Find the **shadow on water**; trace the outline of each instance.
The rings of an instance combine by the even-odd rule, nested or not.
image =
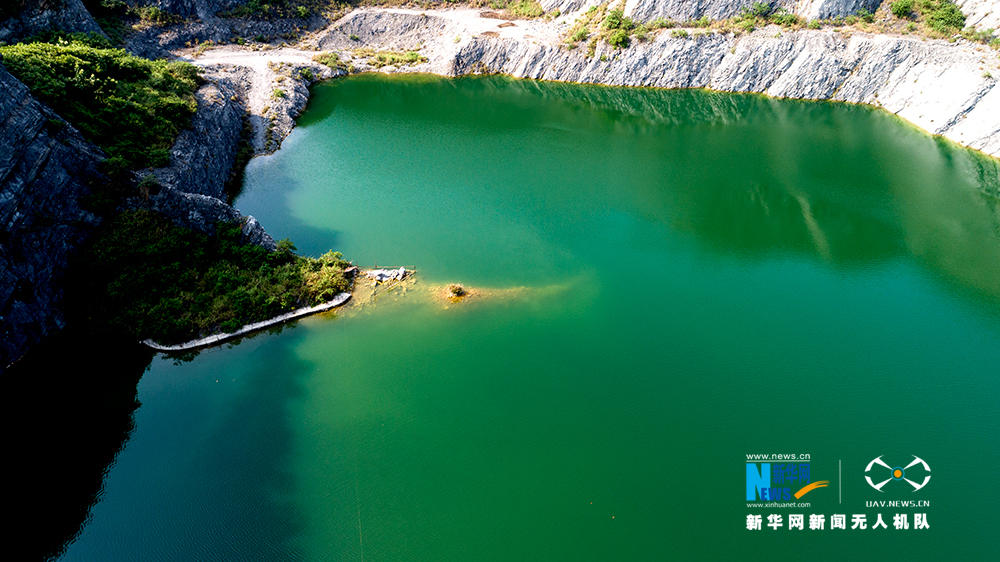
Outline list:
[[[19,544],[17,560],[43,560],[57,557],[80,531],[100,493],[104,476],[133,431],[133,414],[138,407],[137,384],[153,356],[144,346],[119,342],[109,354],[107,341],[92,340],[65,332],[42,344],[6,371],[1,378],[0,409],[4,430],[6,480],[5,503],[11,518],[5,525],[7,549]]]
[[[292,543],[304,527],[304,517],[292,503],[294,480],[286,466],[295,440],[288,412],[291,403],[304,395],[304,380],[315,367],[295,354],[296,345],[304,335],[293,330],[278,338],[269,337],[246,345],[260,344],[236,368],[227,365],[226,375],[244,379],[245,389],[225,404],[226,414],[207,437],[205,445],[189,465],[184,466],[183,490],[176,491],[189,499],[178,503],[176,517],[188,519],[181,524],[167,522],[167,529],[154,529],[152,536],[141,537],[139,544],[133,544],[132,552],[149,552],[154,559],[167,560],[179,549],[191,560],[203,555],[209,560],[290,560],[302,558]],[[227,349],[208,352],[227,354]],[[219,371],[212,376],[224,376]]]

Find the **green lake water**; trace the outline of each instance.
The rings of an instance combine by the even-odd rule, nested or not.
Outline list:
[[[416,265],[418,282],[404,294],[202,353],[187,363],[157,358],[140,382],[134,432],[109,470],[87,523],[62,560],[528,561],[952,559],[985,561],[1000,554],[994,468],[1000,464],[1000,211],[996,162],[928,135],[883,112],[864,107],[695,91],[642,90],[485,78],[390,77],[365,75],[318,85],[299,125],[276,154],[251,161],[238,208],[311,256],[335,248],[362,265]],[[831,482],[801,498],[811,506],[791,509],[746,506],[746,454],[809,454],[812,479]],[[921,490],[896,481],[877,492],[865,482],[865,467],[880,454],[892,467],[923,458],[933,478]],[[459,281],[484,293],[458,305],[434,299],[432,287]],[[869,507],[875,501],[929,501],[921,507]],[[789,514],[805,514],[805,530],[788,530]],[[825,530],[809,530],[809,514],[825,514]],[[850,529],[852,514],[867,514],[869,529]],[[829,529],[833,514],[847,514],[847,530]],[[893,529],[896,513],[908,514],[910,530]],[[746,529],[751,514],[764,516],[763,530]],[[783,529],[767,527],[768,514],[782,514]],[[913,529],[915,513],[926,514],[929,529]],[[890,528],[870,529],[880,513]]]

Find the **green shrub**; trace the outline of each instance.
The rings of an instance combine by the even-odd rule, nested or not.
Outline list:
[[[300,18],[306,18],[310,16],[310,11],[307,7],[303,6],[296,6],[296,15]]]
[[[162,26],[171,25],[183,21],[183,18],[154,6],[143,6],[134,9],[134,14],[140,19],[141,23],[148,25],[155,25]]]
[[[890,4],[890,10],[896,17],[902,19],[909,18],[913,11],[913,0],[896,0]]]
[[[921,0],[919,7],[922,15],[923,15],[928,26],[935,31],[942,34],[949,34],[960,30],[964,27],[965,21],[965,17],[960,10],[958,6],[948,0]]]
[[[628,31],[623,29],[616,29],[607,36],[607,42],[614,47],[623,49],[628,47],[630,43],[630,40]]]
[[[873,23],[875,18],[875,14],[864,8],[860,8],[857,13],[857,17],[862,21],[866,23]]]
[[[806,26],[810,29],[816,30],[821,29],[822,25],[820,21],[818,20],[810,20]]]
[[[308,68],[303,68],[299,70],[299,74],[300,78],[304,80],[309,81],[313,80],[314,76],[312,70]]]
[[[667,20],[661,17],[658,17],[652,21],[648,26],[652,29],[661,29],[675,27],[676,23],[670,20]]]
[[[678,38],[686,39],[690,36],[687,31],[683,29],[676,29],[671,31],[671,37]]]
[[[80,130],[87,139],[101,147],[113,161],[131,169],[163,166],[169,162],[169,151],[178,132],[189,125],[196,108],[193,93],[200,81],[197,67],[181,62],[152,61],[132,56],[120,49],[101,49],[75,42],[63,45],[40,43],[19,44],[0,48],[7,69],[30,88],[32,93]]]
[[[582,27],[571,35],[570,40],[572,42],[577,42],[585,40],[589,37],[589,32],[586,27]]]
[[[369,57],[368,64],[378,68],[391,65],[396,66],[411,65],[426,62],[428,61],[427,57],[422,56],[416,51],[409,51],[405,52],[395,51],[380,51],[376,52],[371,49],[357,49],[354,56],[364,56]]]
[[[544,10],[537,0],[519,0],[508,5],[507,9],[515,15],[526,18],[536,18],[544,14]]]
[[[743,8],[741,11],[744,17],[767,18],[772,13],[772,9],[771,5],[765,2],[758,1],[753,3],[751,6]]]
[[[340,62],[338,53],[334,52],[326,52],[328,53],[323,53],[313,56],[312,60],[331,68],[344,68],[344,63]]]
[[[610,11],[602,23],[602,27],[607,30],[623,30],[627,32],[633,28],[635,24],[634,21],[629,18],[625,17],[623,11],[619,9],[615,9]]]
[[[263,320],[299,307],[314,305],[350,288],[341,271],[347,264],[338,253],[329,253],[316,260],[293,255],[294,245],[286,240],[281,243],[279,251],[271,253],[257,246],[242,244],[239,224],[219,223],[213,237],[175,226],[151,211],[130,211],[106,220],[95,234],[90,244],[71,262],[67,301],[71,318],[97,332],[121,334],[141,338],[151,338],[162,343],[177,343],[219,331],[231,331],[245,324]]]
[[[770,21],[781,26],[788,27],[799,24],[800,20],[798,16],[781,8],[770,15]]]

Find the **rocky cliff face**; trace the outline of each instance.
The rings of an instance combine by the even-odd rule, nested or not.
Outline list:
[[[1000,154],[1000,92],[993,77],[982,70],[984,62],[983,52],[941,42],[928,42],[900,37],[859,34],[847,36],[827,31],[801,31],[786,33],[774,27],[743,37],[712,35],[690,39],[673,38],[662,33],[656,40],[621,51],[602,45],[591,59],[578,52],[527,42],[481,38],[473,40],[455,56],[452,73],[461,74],[483,69],[527,78],[618,85],[676,88],[703,88],[739,92],[759,92],[778,97],[837,100],[878,105],[932,132],[996,156]]]
[[[927,40],[906,36],[839,33],[829,29],[788,31],[773,25],[747,35],[707,33],[679,39],[663,32],[646,42],[634,41],[628,49],[616,49],[602,42],[590,58],[583,49],[567,50],[555,39],[543,40],[546,24],[539,22],[518,22],[516,26],[485,33],[492,24],[457,18],[446,12],[422,14],[397,11],[354,11],[317,39],[322,48],[351,49],[350,43],[379,48],[398,48],[421,44],[429,63],[396,71],[420,71],[456,75],[479,72],[500,72],[516,77],[597,84],[673,88],[707,88],[724,91],[762,93],[777,97],[836,100],[876,105],[901,116],[928,131],[999,157],[1000,151],[1000,89],[995,86],[1000,70],[995,52],[979,44]],[[350,33],[359,36],[359,42],[346,39]]]
[[[80,0],[71,0],[47,1],[29,0],[23,9],[18,15],[0,23],[0,40],[9,43],[44,31],[56,29],[71,32],[92,32],[104,35],[104,33],[84,6]],[[7,2],[13,0],[3,0]]]
[[[193,118],[190,128],[180,133],[171,151],[170,166],[153,171],[159,182],[184,192],[205,195],[224,201],[226,197],[224,187],[234,164],[242,127],[242,121],[246,111],[238,96],[238,89],[226,78],[217,78],[201,87],[195,95],[199,109]]]
[[[98,168],[106,156],[49,108],[34,99],[27,88],[0,64],[0,153],[0,322],[4,333],[0,343],[0,372],[34,345],[65,327],[65,318],[60,307],[63,296],[63,281],[69,260],[101,220],[81,203],[107,180]],[[179,225],[211,234],[218,221],[241,222],[244,240],[274,250],[275,243],[253,217],[245,217],[217,197],[230,173],[242,122],[243,111],[230,83],[209,83],[198,90],[199,110],[193,128],[183,133],[172,150],[171,167],[155,172],[163,178],[160,190],[127,200],[126,207],[152,209],[162,213]]]
[[[739,15],[742,10],[762,0],[626,0],[624,8],[625,15],[643,22],[648,22],[660,17],[671,20],[681,22],[707,17],[714,20],[730,18]],[[854,14],[862,8],[874,12],[883,0],[764,0],[774,8],[783,8],[809,19],[822,19]],[[548,11],[559,9],[564,14],[587,8],[600,3],[600,0],[544,0],[541,5]],[[965,0],[969,2],[991,0]]]
[[[83,139],[77,131],[32,97],[27,88],[0,66],[0,138],[0,320],[4,329],[0,344],[0,370],[21,356],[26,349],[64,327],[65,320],[58,307],[63,295],[61,279],[65,272],[69,257],[99,223],[99,218],[81,206],[81,199],[92,193],[93,187],[106,180],[97,169],[104,157],[101,151]]]
[[[228,10],[246,3],[246,0],[138,0],[137,4],[145,6],[154,6],[171,13],[186,18],[195,18],[205,20],[214,19],[217,13]]]
[[[975,26],[980,29],[995,29],[1000,28],[1000,1],[996,0],[955,0],[955,2],[966,16],[966,26]]]

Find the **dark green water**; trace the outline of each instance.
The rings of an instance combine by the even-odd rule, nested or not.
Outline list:
[[[997,403],[1000,389],[1000,220],[996,163],[918,132],[888,114],[860,107],[708,93],[635,90],[505,80],[362,76],[317,86],[310,107],[280,152],[252,162],[238,207],[310,255],[335,247],[362,264],[418,265],[419,284],[404,296],[334,318],[310,318],[285,331],[201,354],[188,364],[157,359],[140,382],[134,432],[109,472],[88,524],[62,557],[66,560],[234,560],[437,561],[741,559],[992,559],[1000,552],[996,510],[1000,495],[990,476],[1000,461]],[[809,453],[813,480],[832,481],[802,498],[808,509],[748,508],[745,495],[747,453]],[[880,494],[865,483],[865,466],[878,455],[894,465],[924,458],[934,478],[919,492],[899,481]],[[489,295],[447,309],[426,288],[450,282],[493,290]],[[826,515],[826,530],[787,530],[791,513]],[[749,531],[747,514],[783,514],[786,528]],[[851,515],[864,513],[872,524],[880,512],[889,529],[850,529]],[[865,507],[872,500],[929,501],[926,507]],[[829,530],[832,514],[847,514],[848,530]],[[895,513],[909,514],[910,530],[893,529]],[[913,529],[914,513],[926,513],[930,529]]]

